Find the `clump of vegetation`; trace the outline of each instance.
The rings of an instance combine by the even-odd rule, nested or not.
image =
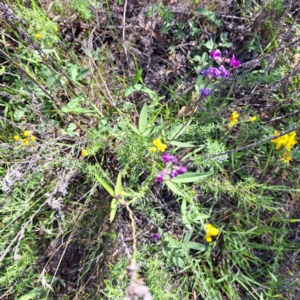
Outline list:
[[[299,24],[293,4],[286,5],[283,1],[268,1],[260,7],[252,7],[249,3],[233,4],[228,10],[237,12],[230,18],[223,14],[224,6],[215,3],[203,8],[198,1],[188,1],[180,11],[174,6],[144,3],[144,7],[121,1],[115,3],[91,1],[48,2],[19,0],[15,3],[1,4],[0,95],[1,180],[0,211],[0,294],[3,299],[154,299],[262,299],[299,297],[299,214],[298,161],[300,157],[298,115]]]

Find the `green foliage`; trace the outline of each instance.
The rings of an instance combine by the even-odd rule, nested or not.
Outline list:
[[[70,11],[78,13],[81,21],[93,22],[94,10],[99,14],[102,2],[71,0],[65,6],[57,0],[46,9],[37,2],[18,1],[11,6],[20,19],[0,33],[5,56],[1,54],[0,135],[1,182],[0,209],[0,291],[9,299],[125,299],[130,281],[127,271],[128,261],[124,253],[136,260],[139,274],[155,299],[264,299],[297,297],[299,270],[297,259],[299,179],[298,110],[299,82],[295,68],[299,59],[299,51],[281,40],[279,49],[277,35],[280,30],[274,24],[286,19],[284,3],[278,0],[267,1],[260,9],[244,1],[242,14],[250,21],[259,9],[266,18],[256,26],[254,36],[244,38],[250,42],[242,49],[232,37],[235,32],[222,32],[223,24],[211,7],[196,8],[188,19],[181,21],[171,8],[161,4],[150,5],[147,18],[157,18],[161,28],[155,27],[155,36],[172,37],[168,56],[160,61],[169,67],[161,73],[167,80],[157,88],[152,81],[153,74],[144,68],[145,61],[131,55],[135,40],[130,40],[125,57],[128,65],[135,67],[128,78],[125,67],[121,74],[117,59],[125,44],[116,42],[119,28],[112,23],[105,27],[106,34],[115,40],[107,43],[92,30],[82,34],[93,47],[75,55],[63,41],[56,24],[46,16],[58,20]],[[231,76],[201,76],[197,73],[212,67],[218,68],[221,63],[230,69]],[[228,65],[233,53],[244,59],[241,70]],[[210,52],[219,48],[222,52],[222,62],[213,60]],[[255,67],[245,68],[252,54],[259,60]],[[167,162],[161,157],[166,153],[176,156]],[[211,95],[199,95],[200,89],[209,89]],[[209,235],[208,224],[215,226],[216,233]],[[99,38],[103,44],[95,49],[93,42]],[[24,22],[24,35],[16,29]],[[299,35],[299,27],[295,25],[294,35]],[[28,139],[25,134],[26,130],[31,132]],[[178,68],[172,63],[178,59]],[[125,37],[130,35],[126,26]],[[107,1],[107,14],[111,17]],[[175,73],[181,68],[185,73]]]

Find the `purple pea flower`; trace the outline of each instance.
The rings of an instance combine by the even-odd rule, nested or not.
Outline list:
[[[152,241],[156,243],[156,241],[157,243],[160,238],[161,238],[160,234],[156,233],[157,234],[151,234],[151,237]]]
[[[172,179],[178,176],[178,174],[177,170],[173,169],[172,169],[169,175],[170,177],[170,179]]]
[[[165,176],[168,172],[167,168],[166,170],[165,168],[162,172],[156,175],[156,179],[155,182],[159,183],[163,183],[164,180],[166,180]]]
[[[232,66],[234,68],[238,68],[240,66],[240,62],[238,59],[237,61],[234,54],[233,54],[231,59],[230,62],[230,66]]]
[[[206,77],[208,77],[206,76],[210,73],[209,72],[208,70],[202,71],[204,70],[200,70],[199,73],[199,75]]]
[[[177,161],[176,157],[168,153],[166,153],[162,156],[161,160],[162,158],[162,161],[166,163],[170,162],[174,163],[172,162],[177,162]]]
[[[210,53],[210,57],[214,59],[212,60],[219,61],[221,58],[221,51],[218,49],[215,50],[211,52]]]
[[[203,88],[205,89],[200,89],[201,100],[202,99],[204,99],[209,96],[211,91],[209,90],[211,89]]]
[[[172,168],[178,172],[178,174],[182,174],[186,173],[186,169],[187,170],[185,167],[181,166],[173,166]]]
[[[208,69],[209,74],[210,74],[214,77],[218,77],[222,74],[221,73],[217,68],[212,67]]]
[[[227,70],[226,69],[222,64],[219,68],[220,76],[222,76],[224,79],[224,77],[228,77],[230,74],[231,73]]]

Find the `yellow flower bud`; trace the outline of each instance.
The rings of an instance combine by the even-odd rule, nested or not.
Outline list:
[[[16,135],[13,137],[15,141],[17,141],[21,138],[17,135]]]
[[[36,137],[35,136],[31,136],[30,139],[32,141],[36,141]]]
[[[208,243],[212,242],[212,238],[210,236],[206,236],[205,239],[207,243]]]
[[[81,153],[81,157],[82,155],[83,157],[88,156],[88,151],[86,149],[82,149]]]
[[[24,131],[23,136],[26,137],[30,136],[31,135],[31,131]]]
[[[42,34],[41,33],[37,33],[36,35],[35,33],[35,37],[38,41],[39,40],[42,38]]]

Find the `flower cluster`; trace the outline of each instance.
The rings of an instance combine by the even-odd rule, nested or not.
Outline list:
[[[35,142],[36,141],[36,137],[32,135],[32,132],[30,131],[24,131],[23,134],[23,138],[22,138],[18,135],[16,135],[13,137],[15,141],[21,142],[25,147],[29,146],[31,142]]]
[[[281,158],[282,161],[286,163],[289,163],[292,159],[291,154],[290,156],[291,147],[297,144],[296,137],[296,132],[294,131],[289,133],[272,140],[270,141],[276,144],[276,148],[277,150],[283,147],[287,150],[286,151]],[[274,136],[278,136],[279,133],[276,129],[274,132]]]
[[[205,238],[206,242],[210,243],[211,241],[212,243],[212,238],[213,236],[217,236],[219,233],[219,229],[215,227],[210,224],[206,224],[205,226],[206,234]]]
[[[225,68],[223,64],[221,64],[218,68],[212,67],[204,71],[200,70],[199,75],[203,75],[202,76],[211,78],[222,77],[224,78],[229,76],[230,72]],[[210,57],[214,60],[219,63],[227,62],[230,66],[234,68],[238,68],[240,65],[240,61],[236,59],[235,54],[234,56],[233,54],[231,59],[227,59],[226,56],[227,56],[226,54],[224,58],[221,57],[221,52],[219,49],[213,50],[215,51],[210,52]]]
[[[167,174],[171,180],[172,179],[180,174],[184,174],[186,172],[186,168],[182,166],[176,157],[168,153],[165,153],[161,158],[164,163],[165,163],[165,167],[162,171],[162,172],[156,175],[156,179],[155,182],[160,183],[161,183],[169,178],[166,177]]]
[[[155,147],[151,147],[150,150],[150,151],[155,152],[158,150],[160,150],[160,152],[164,152],[166,150],[167,146],[166,144],[163,144],[159,138],[156,139],[152,141],[154,142],[152,142]]]
[[[229,119],[230,123],[229,122],[229,127],[233,127],[238,121],[239,115],[236,111],[234,111]]]

